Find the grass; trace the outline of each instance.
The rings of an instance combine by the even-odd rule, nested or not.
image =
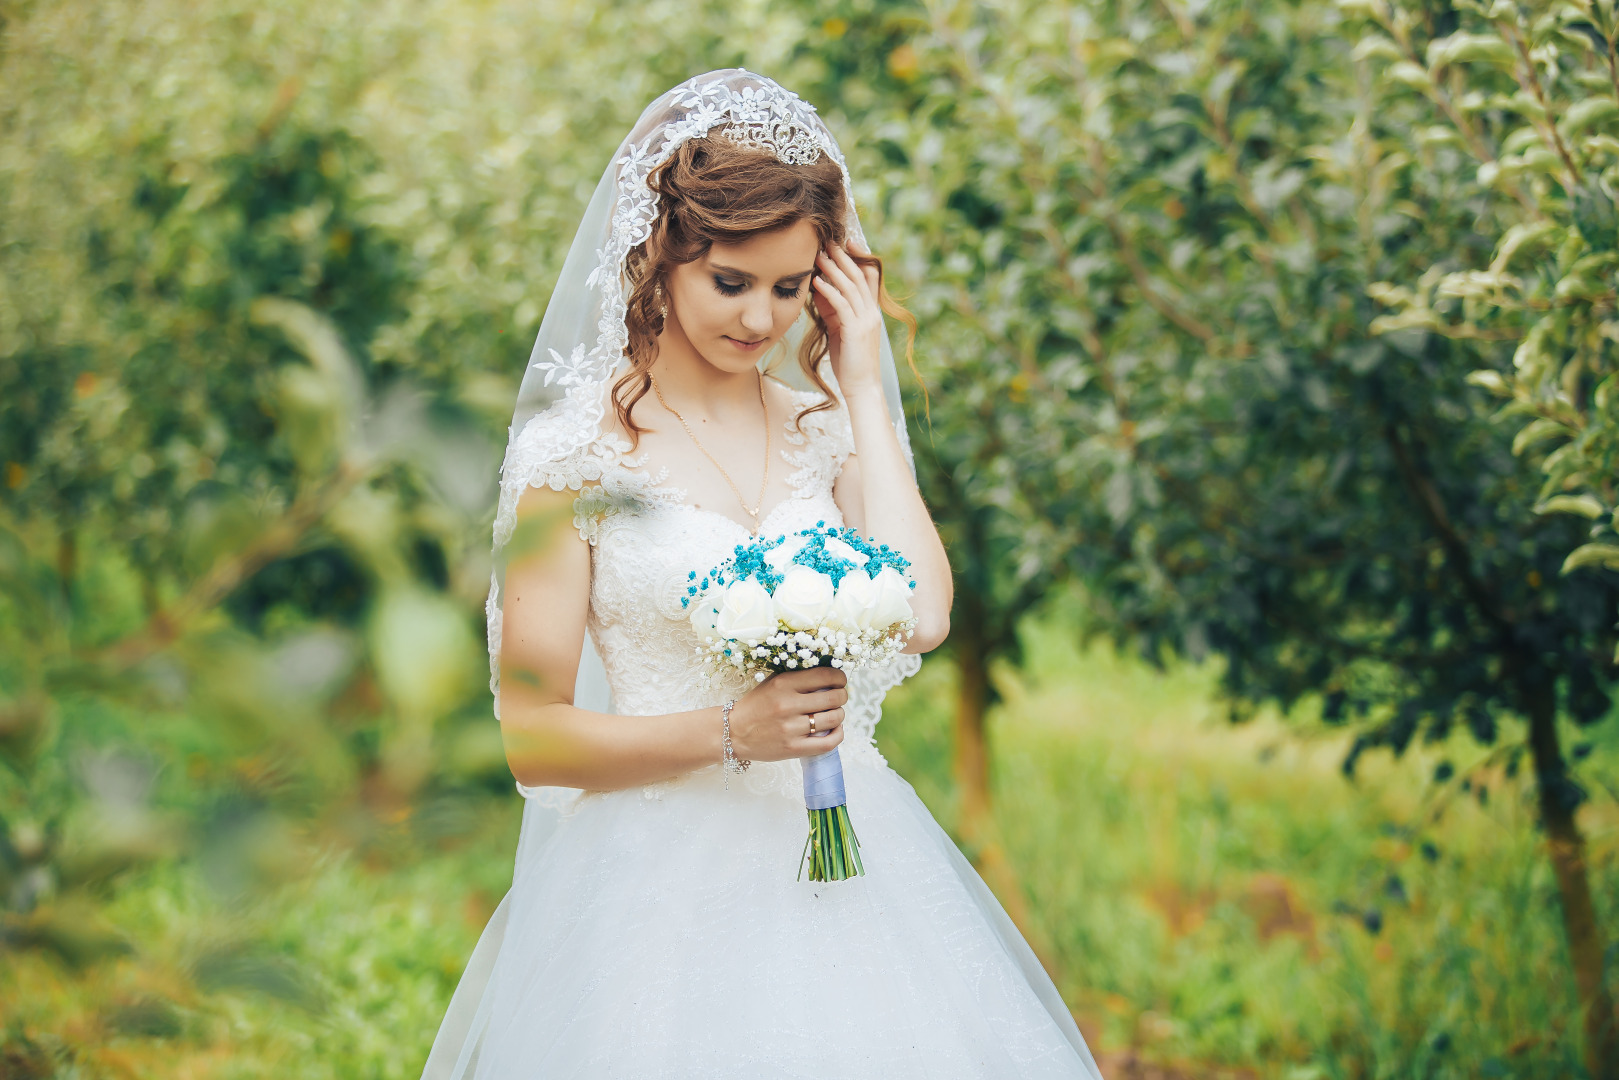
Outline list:
[[[220,894],[193,866],[172,866],[150,874],[107,905],[103,916],[139,944],[134,954],[75,973],[42,953],[22,953],[0,973],[0,1007],[14,1040],[25,1032],[40,1058],[52,1060],[61,1076],[234,1078],[296,1076],[313,1080],[418,1076],[439,1020],[473,944],[508,883],[520,807],[489,805],[463,842],[448,849],[430,848],[405,861],[306,850],[309,865],[297,880],[257,897]],[[414,838],[410,829],[392,838],[403,846]]]
[[[1054,960],[1062,989],[1107,1062],[1129,1050],[1196,1076],[1221,1067],[1283,1080],[1347,1077],[1561,1077],[1579,1074],[1571,984],[1552,878],[1538,845],[1526,786],[1489,766],[1470,771],[1485,752],[1462,742],[1368,762],[1353,785],[1338,772],[1344,742],[1267,716],[1233,731],[1221,718],[1209,669],[1153,670],[1102,650],[1078,652],[1054,635],[1035,635],[1027,674],[1002,673],[1005,700],[992,715],[998,826],[1023,881],[1037,943]],[[290,838],[276,865],[300,867],[293,880],[268,890],[212,882],[201,863],[169,864],[121,884],[97,914],[136,944],[131,953],[75,972],[43,953],[14,953],[0,969],[0,1076],[415,1078],[462,965],[509,879],[519,809],[515,799],[479,796],[446,817],[425,807],[358,849],[319,829]],[[878,742],[948,828],[956,813],[949,777],[950,667],[936,662],[893,697]],[[1602,793],[1582,813],[1607,926],[1613,927],[1619,813]],[[1442,755],[1475,780],[1468,795],[1427,780]],[[1600,748],[1584,767],[1609,778],[1619,771]]]
[[[1214,699],[1214,671],[1183,667],[1161,672],[1101,650],[1079,653],[1057,635],[1037,636],[1029,674],[1002,673],[1006,699],[991,717],[997,825],[1024,885],[1035,936],[1055,960],[1061,987],[1091,1039],[1106,1049],[1133,1048],[1162,1061],[1243,1066],[1277,1077],[1566,1077],[1580,1074],[1572,984],[1554,880],[1536,835],[1530,790],[1464,738],[1363,763],[1353,784],[1340,774],[1347,739],[1270,716],[1234,729]],[[884,719],[887,754],[948,827],[956,814],[948,782],[950,669],[931,665]],[[1601,791],[1582,813],[1606,926],[1613,927],[1619,818],[1612,798]],[[1451,760],[1469,785],[1430,783],[1438,761]],[[1587,773],[1613,776],[1614,761],[1596,754]]]

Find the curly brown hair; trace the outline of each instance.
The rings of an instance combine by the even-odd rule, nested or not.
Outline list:
[[[670,270],[703,257],[715,242],[732,244],[806,220],[813,225],[821,245],[846,242],[845,195],[840,167],[827,154],[807,165],[784,164],[770,152],[738,145],[716,131],[711,136],[689,139],[649,175],[648,186],[659,196],[659,211],[648,239],[627,254],[626,272],[630,287],[625,318],[630,368],[613,386],[612,398],[619,421],[635,442],[643,429],[630,416],[634,406],[648,392],[664,319],[661,308]],[[826,399],[801,411],[794,421],[835,404],[830,389],[819,370],[828,346],[827,328],[808,296],[805,306],[812,324],[801,340],[797,360],[806,377]],[[882,279],[882,261],[874,255],[850,254],[855,263],[878,268],[880,307],[907,326],[906,360],[912,369],[916,320],[889,293]]]

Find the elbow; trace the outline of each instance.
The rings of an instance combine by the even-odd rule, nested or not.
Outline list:
[[[937,588],[917,598],[920,602],[916,605],[917,624],[913,631],[905,651],[920,654],[929,652],[943,644],[949,636],[951,625],[951,612],[953,605],[953,583],[947,575]]]
[[[555,781],[550,778],[543,762],[536,761],[532,756],[515,752],[508,743],[506,754],[506,759],[509,770],[517,783],[525,787],[536,787],[555,786]]]
[[[506,759],[510,771],[514,779],[525,787],[570,787],[581,786],[580,780],[570,772],[565,763],[531,749],[514,749],[508,740]]]
[[[520,784],[527,787],[549,786],[552,782],[548,774],[547,763],[528,745],[529,741],[503,724],[502,731],[506,761],[513,778]]]
[[[516,722],[503,718],[501,722],[501,732],[507,764],[515,780],[526,787],[559,786],[573,786],[570,775],[576,754],[569,754],[570,743],[547,722],[546,710],[542,708]]]
[[[941,615],[929,618],[920,618],[910,637],[905,651],[918,654],[930,652],[942,644],[948,638],[950,627],[949,613],[947,612]]]

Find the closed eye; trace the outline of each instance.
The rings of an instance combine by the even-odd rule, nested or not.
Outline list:
[[[714,276],[714,284],[716,288],[722,295],[735,297],[739,295],[747,289],[747,283],[728,281],[722,277]],[[786,300],[796,299],[801,295],[802,285],[789,289],[778,285],[773,289],[777,297]]]

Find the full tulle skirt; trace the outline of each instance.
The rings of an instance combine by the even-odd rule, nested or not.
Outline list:
[[[587,794],[541,838],[526,812],[513,886],[488,926],[456,993],[424,1073],[425,1080],[517,1080],[521,1078],[624,1078],[628,1080],[864,1080],[1098,1077],[1094,1062],[1054,986],[1000,906],[906,782],[873,753],[843,756],[852,817],[867,875],[841,883],[795,880],[808,825],[802,799],[785,784],[766,791],[712,767],[657,789]]]

